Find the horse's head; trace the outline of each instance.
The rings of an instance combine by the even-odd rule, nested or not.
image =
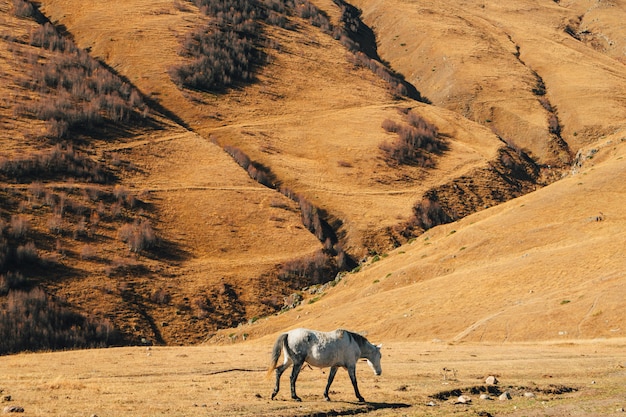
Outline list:
[[[382,344],[378,345],[372,345],[371,353],[366,357],[368,365],[369,365],[377,376],[381,375],[382,371],[381,364],[381,354],[380,349],[382,346]]]

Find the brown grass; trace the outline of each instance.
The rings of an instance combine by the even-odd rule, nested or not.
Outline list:
[[[541,4],[533,11],[522,5],[470,2],[464,9],[448,2],[426,2],[420,10],[405,2],[357,1],[365,21],[377,30],[379,54],[436,105],[400,99],[388,89],[388,83],[353,59],[341,42],[298,16],[290,16],[291,27],[266,27],[268,64],[258,74],[257,83],[221,96],[178,89],[166,70],[182,61],[177,49],[186,34],[210,21],[193,4],[153,1],[93,3],[55,0],[42,2],[42,11],[68,29],[77,44],[118,71],[170,117],[161,131],[143,130],[92,144],[91,155],[116,167],[121,185],[143,199],[161,238],[170,245],[135,258],[117,237],[119,201],[88,205],[91,222],[103,237],[97,255],[74,265],[85,273],[49,290],[70,293],[70,301],[99,314],[119,310],[116,325],[129,333],[172,344],[199,342],[217,330],[214,322],[198,319],[191,294],[217,294],[229,287],[236,296],[222,300],[246,320],[267,314],[291,290],[274,279],[279,265],[313,255],[324,246],[304,228],[296,204],[252,180],[220,147],[232,146],[271,171],[282,184],[324,212],[346,251],[358,259],[375,252],[381,261],[366,265],[304,311],[294,311],[277,318],[271,326],[227,331],[252,337],[275,332],[298,322],[298,314],[317,318],[318,305],[332,311],[329,299],[351,310],[329,316],[328,321],[364,328],[365,307],[387,312],[379,325],[380,338],[520,340],[549,339],[562,330],[581,338],[620,335],[612,331],[622,327],[617,300],[621,280],[619,259],[602,253],[614,253],[623,225],[617,208],[602,198],[607,189],[621,202],[620,184],[623,108],[619,101],[623,68],[612,51],[604,52],[573,40],[560,26],[566,16],[581,15],[577,5]],[[401,123],[397,108],[410,110],[434,125],[450,146],[431,171],[417,166],[389,167],[382,159],[377,146],[390,136],[381,126],[385,120]],[[500,188],[508,179],[511,160],[502,157],[503,140],[539,161],[537,184],[508,184],[518,196],[570,172],[560,170],[579,149],[585,173],[530,199],[492,208],[512,196]],[[407,235],[391,232],[411,219],[416,203],[437,189],[439,204],[464,215],[488,206],[492,209],[465,222],[481,223],[473,228],[462,223],[436,228],[407,247]],[[38,144],[22,127],[42,133],[42,124],[8,116],[1,140],[11,157],[32,152]],[[570,148],[552,139],[557,127],[535,92],[538,74],[552,110],[558,109],[559,132]],[[27,54],[2,52],[4,80],[12,80]],[[343,12],[330,1],[315,2],[333,24],[339,24]],[[7,17],[7,28],[25,43],[32,27]],[[61,256],[78,255],[87,242],[61,241]],[[547,323],[537,331],[514,320],[520,310],[534,323],[539,316]],[[6,95],[28,102],[30,93],[9,82]],[[150,301],[156,287],[168,290],[170,302]],[[94,260],[106,255],[120,268],[109,272]],[[414,328],[402,321],[411,311],[423,311]],[[563,246],[544,245],[555,236],[564,241]],[[583,219],[600,216],[604,212],[604,221],[585,223]],[[54,240],[47,245],[46,254],[57,253]],[[596,16],[612,22],[604,8]],[[3,115],[13,114],[4,100]],[[557,288],[557,281],[577,294]],[[559,58],[565,66],[552,65]]]
[[[599,341],[592,343],[499,344],[383,343],[382,376],[376,377],[364,363],[357,364],[357,376],[361,392],[368,403],[357,404],[346,371],[339,370],[330,392],[331,402],[322,401],[328,371],[304,368],[298,380],[298,393],[304,400],[298,404],[288,397],[288,371],[276,400],[269,400],[274,381],[265,377],[272,339],[258,344],[242,344],[217,347],[152,348],[139,347],[59,353],[25,354],[2,358],[3,370],[0,381],[3,396],[11,395],[11,401],[1,404],[23,406],[26,415],[37,416],[63,414],[68,416],[109,415],[155,416],[163,413],[190,416],[301,416],[363,413],[378,416],[445,416],[455,414],[524,416],[532,415],[571,416],[612,415],[623,406],[622,387],[625,357],[623,340]],[[499,390],[508,390],[512,396],[510,401],[480,400],[476,388],[488,389],[484,383],[488,375],[497,375]],[[460,392],[469,396],[473,401],[468,405],[454,404]],[[533,392],[534,398],[523,397],[525,392]]]

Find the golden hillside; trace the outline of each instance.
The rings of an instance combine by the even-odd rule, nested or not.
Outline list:
[[[243,48],[251,41],[258,60],[243,72],[247,78],[218,91],[181,86],[173,74],[193,59],[188,51],[201,44],[200,35],[235,24],[207,13],[192,2],[158,0],[91,2],[54,0],[38,2],[41,16],[18,16],[24,1],[2,3],[2,166],[13,168],[56,146],[76,161],[86,155],[100,174],[3,171],[2,218],[8,243],[39,260],[33,267],[16,250],[3,269],[21,267],[27,276],[10,282],[2,306],[8,306],[11,289],[42,288],[54,300],[74,313],[108,323],[128,341],[179,344],[258,337],[298,325],[328,328],[344,326],[390,340],[513,341],[623,336],[623,217],[626,74],[621,2],[490,2],[354,1],[359,11],[342,1],[254,2],[255,37],[235,40]],[[39,108],[30,104],[79,100],[46,81],[46,88],[33,88],[48,63],[62,62],[61,52],[33,41],[47,20],[83,54],[87,53],[101,65],[89,77],[115,76],[128,109],[103,115],[109,105],[98,108],[103,121],[87,119],[66,129],[36,116]],[[364,264],[321,293],[304,292],[304,304],[283,314],[258,320],[283,308],[286,297],[304,287],[332,279],[339,268],[351,268],[366,257]],[[391,158],[403,133],[428,142],[410,159]],[[136,247],[123,231],[142,234],[144,246]],[[84,111],[94,100],[77,101]]]

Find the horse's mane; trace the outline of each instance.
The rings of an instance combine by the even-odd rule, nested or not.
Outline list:
[[[360,334],[354,332],[348,331],[346,331],[357,343],[361,349],[364,345],[366,346],[370,344],[370,343],[365,337]]]

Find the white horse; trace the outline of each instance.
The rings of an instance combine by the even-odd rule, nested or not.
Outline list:
[[[347,369],[350,378],[357,398],[361,402],[365,401],[359,392],[356,377],[356,362],[361,358],[365,358],[377,376],[382,372],[380,362],[381,356],[380,349],[381,345],[375,346],[364,337],[356,333],[341,329],[330,332],[322,332],[300,328],[281,334],[277,339],[273,347],[271,361],[268,374],[276,370],[276,381],[274,390],[271,396],[273,400],[279,390],[280,378],[284,371],[293,363],[293,368],[290,379],[292,400],[302,401],[296,394],[296,381],[299,373],[305,362],[318,368],[331,367],[324,395],[325,401],[330,401],[328,393],[338,368],[342,367]],[[282,365],[276,366],[282,349],[284,360]]]

